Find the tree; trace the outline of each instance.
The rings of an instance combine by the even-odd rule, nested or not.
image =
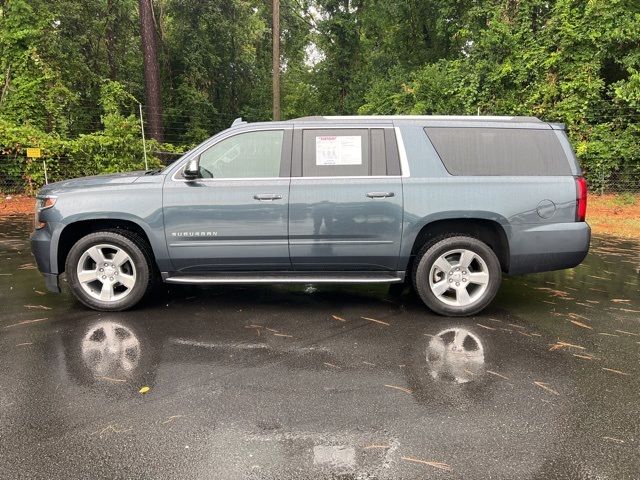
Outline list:
[[[155,25],[155,19],[153,9],[152,0],[139,0],[140,29],[145,81],[145,93],[148,129],[147,133],[149,137],[158,141],[162,142],[164,138],[163,121],[162,94],[161,81],[158,54],[157,35]]]

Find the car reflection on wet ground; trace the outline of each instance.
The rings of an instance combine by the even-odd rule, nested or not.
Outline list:
[[[396,297],[380,286],[159,288],[156,295],[135,311],[115,314],[92,312],[76,304],[66,289],[62,296],[46,293],[28,248],[29,220],[22,218],[0,219],[0,439],[0,477],[7,478],[378,478],[585,478],[640,478],[640,361],[640,244],[597,237],[585,264],[573,270],[506,279],[494,304],[481,315],[465,319],[442,318],[429,313],[411,292]]]

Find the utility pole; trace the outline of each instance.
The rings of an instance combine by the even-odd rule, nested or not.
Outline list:
[[[139,102],[139,112],[141,128],[143,147],[144,158],[145,170],[149,170],[146,149],[146,141],[145,136],[144,125],[142,109],[142,106]]]
[[[280,0],[272,0],[273,28],[272,26],[273,46],[272,51],[273,55],[272,59],[273,81],[273,120],[280,120],[281,115],[280,110]]]

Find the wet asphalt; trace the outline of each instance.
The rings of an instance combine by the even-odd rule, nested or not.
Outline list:
[[[29,249],[30,218],[0,218],[0,478],[420,479],[425,478],[530,479],[640,479],[640,243],[596,237],[586,263],[573,270],[506,279],[493,305],[480,315],[465,319],[442,318],[428,312],[410,291],[399,296],[384,286],[306,286],[164,287],[135,311],[113,314],[93,312],[77,304],[65,287],[62,295],[47,294]]]

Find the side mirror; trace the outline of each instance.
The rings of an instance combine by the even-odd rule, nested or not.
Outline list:
[[[187,163],[183,171],[183,176],[186,180],[191,181],[196,179],[200,177],[199,158],[194,158]]]

